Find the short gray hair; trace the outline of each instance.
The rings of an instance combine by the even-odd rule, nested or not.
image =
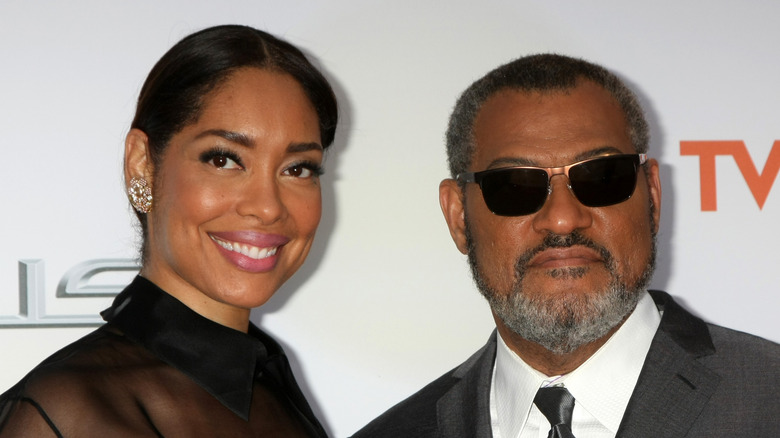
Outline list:
[[[614,74],[600,66],[583,60],[555,54],[537,54],[516,59],[493,70],[475,82],[465,90],[458,100],[451,116],[446,134],[447,151],[449,167],[452,177],[468,170],[475,150],[474,129],[475,119],[485,101],[498,92],[507,89],[529,92],[536,91],[566,90],[576,87],[578,79],[589,80],[601,86],[611,94],[619,104],[626,118],[632,143],[637,153],[646,153],[649,145],[649,128],[641,106],[635,94]]]

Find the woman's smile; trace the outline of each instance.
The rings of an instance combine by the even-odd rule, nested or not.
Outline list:
[[[252,272],[265,272],[274,268],[278,259],[276,255],[290,239],[281,235],[259,233],[248,231],[234,232],[208,233],[210,238],[216,243],[221,254],[230,262],[244,270]]]

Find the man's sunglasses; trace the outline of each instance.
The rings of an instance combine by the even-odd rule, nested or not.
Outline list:
[[[491,169],[478,172],[465,172],[457,175],[456,180],[461,183],[479,183],[486,206],[495,214],[503,216],[520,216],[535,213],[541,209],[551,191],[551,178],[556,175],[566,175],[569,181],[568,186],[579,202],[588,207],[601,207],[617,204],[627,200],[632,196],[636,186],[638,168],[647,161],[647,154],[620,154],[591,158],[561,167],[542,167],[520,166]]]

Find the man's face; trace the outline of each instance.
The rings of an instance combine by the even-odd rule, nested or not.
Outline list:
[[[509,217],[495,215],[486,207],[478,184],[466,183],[462,197],[455,181],[443,182],[441,188],[442,206],[457,247],[469,256],[476,282],[490,302],[498,325],[559,354],[568,352],[604,336],[630,313],[651,276],[654,259],[654,238],[660,212],[660,186],[657,163],[650,159],[648,176],[640,169],[634,195],[620,204],[602,207],[586,207],[577,200],[568,187],[566,175],[555,175],[551,181],[552,191],[540,211],[525,216]],[[588,81],[581,81],[574,89],[542,93],[508,90],[497,93],[485,102],[475,121],[475,150],[470,169],[474,171],[518,165],[550,167],[563,166],[595,156],[635,152],[630,140],[625,118],[618,104],[606,90]]]

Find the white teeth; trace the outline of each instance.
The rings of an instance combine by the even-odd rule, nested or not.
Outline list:
[[[278,247],[262,248],[250,245],[238,243],[239,242],[229,242],[210,236],[214,241],[227,250],[236,252],[253,259],[263,259],[276,254]]]

